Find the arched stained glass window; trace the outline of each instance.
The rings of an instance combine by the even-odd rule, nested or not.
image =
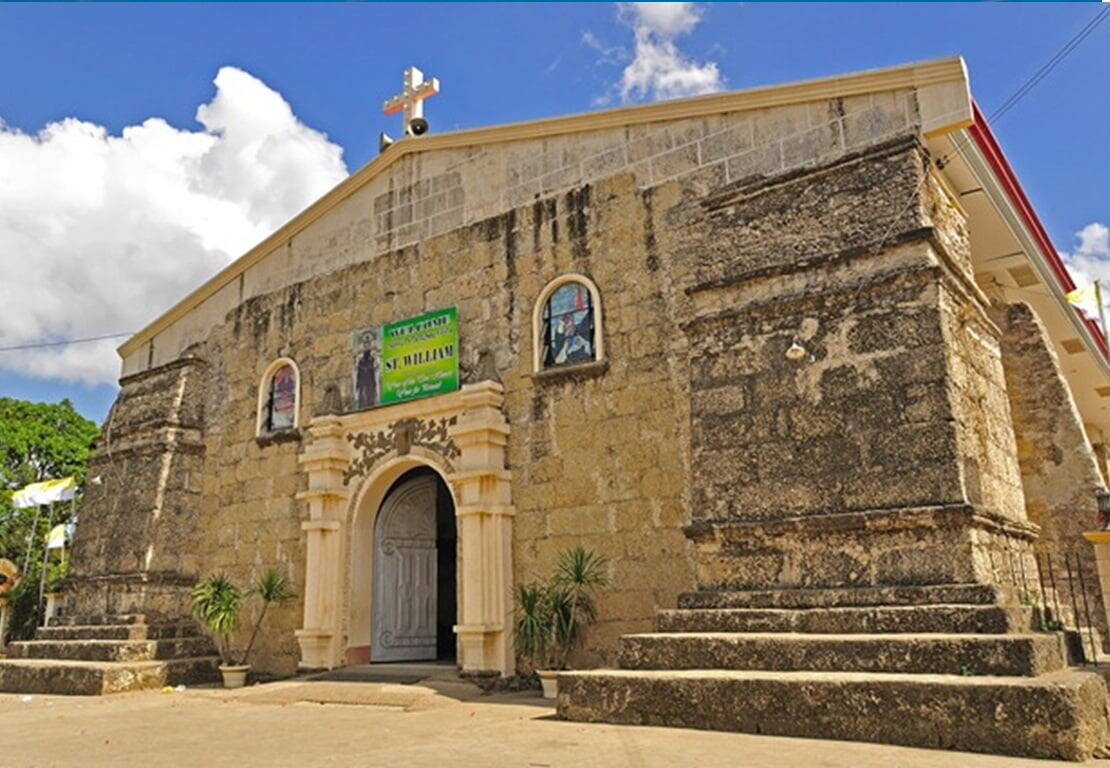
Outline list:
[[[286,364],[277,369],[271,378],[267,406],[266,426],[268,430],[273,431],[294,427],[295,421],[296,391],[296,374],[293,366]]]
[[[596,360],[595,313],[590,290],[585,284],[576,281],[565,283],[554,290],[545,303],[543,311],[542,342],[543,346],[542,363],[544,368]]]

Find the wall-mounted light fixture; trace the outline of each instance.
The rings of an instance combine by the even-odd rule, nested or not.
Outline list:
[[[786,349],[785,355],[788,360],[797,361],[804,359],[807,353],[805,348],[795,340],[787,350]]]

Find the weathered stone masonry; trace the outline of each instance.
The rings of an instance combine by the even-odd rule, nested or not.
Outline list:
[[[841,161],[812,173],[761,180],[691,206],[691,223],[676,226],[676,251],[697,262],[698,282],[689,291],[707,309],[688,326],[692,348],[693,460],[691,496],[692,534],[699,543],[699,585],[736,588],[912,584],[992,580],[987,565],[991,549],[1027,550],[1036,530],[1024,522],[1015,463],[999,446],[1012,441],[995,328],[969,278],[963,221],[950,213],[942,191],[922,179],[928,160],[909,138]],[[980,425],[990,408],[972,411],[967,401],[980,399],[992,393],[991,425]],[[784,354],[795,341],[805,348],[806,358],[794,362]]]
[[[122,391],[109,415],[89,469],[89,476],[101,478],[101,485],[89,484],[80,514],[81,536],[75,539],[69,583],[69,613],[87,616],[144,613],[154,619],[179,617],[188,613],[188,593],[203,565],[195,547],[207,522],[203,517],[202,490],[205,466],[204,424],[205,396],[209,372],[202,359],[188,355],[174,363],[121,380]]]
[[[1005,333],[1002,338],[1003,362],[1006,372],[1006,390],[1012,409],[1026,513],[1030,521],[1042,527],[1037,549],[1054,564],[1060,609],[1066,617],[1071,617],[1074,605],[1080,606],[1079,622],[1073,617],[1069,624],[1087,625],[1086,613],[1106,643],[1107,624],[1100,581],[1092,548],[1081,533],[1099,529],[1097,494],[1105,485],[1074,402],[1040,321],[1026,303],[996,305],[993,315]],[[1066,571],[1065,557],[1076,558],[1082,572],[1090,610],[1084,610],[1082,598],[1063,575]]]

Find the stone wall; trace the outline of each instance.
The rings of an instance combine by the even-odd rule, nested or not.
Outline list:
[[[676,351],[683,343],[665,294],[671,290],[669,276],[650,260],[645,243],[651,196],[639,193],[627,174],[402,249],[370,265],[360,265],[247,302],[213,333],[206,348],[220,381],[209,400],[204,516],[208,521],[199,552],[207,565],[246,581],[251,571],[274,564],[287,568],[299,586],[303,583],[302,504],[293,497],[305,487],[296,464],[302,432],[255,439],[256,388],[268,361],[281,354],[297,360],[302,376],[303,420],[326,409],[325,390],[339,391],[340,409],[349,408],[351,393],[350,333],[355,330],[451,304],[459,308],[463,383],[491,373],[505,385],[505,411],[512,428],[508,463],[513,472],[516,582],[548,574],[561,551],[578,542],[607,557],[614,587],[599,596],[600,623],[592,632],[584,662],[605,660],[620,633],[647,628],[656,605],[671,605],[693,583],[688,544],[684,536],[682,402],[676,395]],[[532,376],[532,305],[547,281],[569,271],[587,274],[601,287],[608,365],[574,376]],[[299,605],[275,613],[257,662],[276,673],[291,672],[297,661],[292,631],[300,626]]]
[[[1063,614],[1072,621],[1072,593],[1065,574],[1065,555],[1078,559],[1090,602],[1091,619],[1106,641],[1107,628],[1102,594],[1092,545],[1082,537],[1082,532],[1100,529],[1096,493],[1106,487],[1076,406],[1040,320],[1026,303],[998,304],[993,314],[1003,331],[1002,355],[1017,447],[1016,451],[1028,519],[1042,527],[1037,549],[1051,559]],[[1077,594],[1076,601],[1083,613],[1082,599]]]

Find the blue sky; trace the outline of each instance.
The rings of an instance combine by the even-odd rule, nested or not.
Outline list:
[[[672,55],[671,66],[686,67],[688,92],[717,87],[742,88],[954,54],[966,56],[976,97],[988,114],[1058,50],[1101,6],[1093,3],[1009,4],[774,4],[703,4],[652,17],[611,3],[431,4],[87,4],[0,4],[0,121],[0,182],[12,172],[28,217],[43,227],[28,235],[18,220],[0,218],[0,266],[8,274],[49,264],[50,282],[7,295],[27,303],[0,313],[0,346],[137,329],[256,237],[315,196],[374,156],[378,131],[398,132],[397,119],[380,115],[380,102],[398,89],[402,67],[413,63],[441,80],[444,91],[425,106],[434,132],[583,111],[668,95],[650,82],[621,94],[622,72],[636,55],[636,30],[650,29],[656,55]],[[1101,260],[1098,224],[1110,221],[1110,77],[1110,23],[1104,25],[993,128],[1061,252],[1081,248],[1076,234],[1087,227],[1087,255]],[[84,165],[108,164],[110,176],[130,176],[114,167],[147,168],[151,151],[176,160],[189,154],[186,145],[215,140],[222,130],[251,142],[274,126],[285,137],[311,137],[312,150],[290,167],[284,207],[266,208],[259,188],[242,192],[234,161],[211,167],[221,184],[185,224],[151,224],[158,215],[135,212],[134,190],[103,198],[128,213],[95,212],[105,181]],[[70,397],[89,418],[103,419],[115,391],[106,374],[102,345],[98,362],[52,352],[43,358],[0,352],[0,395],[47,400]],[[83,121],[88,155],[78,141],[60,154],[60,137],[50,155],[30,137],[65,117]],[[85,291],[121,257],[143,264],[145,282]],[[154,116],[169,124],[156,140],[134,141],[127,160],[109,138]],[[196,229],[229,220],[231,202],[244,212],[225,239]],[[48,216],[80,198],[80,227]],[[274,91],[287,101],[294,117],[283,116],[267,94]],[[115,236],[129,227],[149,233],[149,238]],[[243,128],[255,114],[273,116],[271,122]],[[197,121],[198,106],[210,104],[206,126]],[[224,66],[235,68],[217,87],[213,81]],[[190,176],[185,187],[207,184],[204,176]],[[186,239],[201,253],[173,248]],[[164,200],[181,198],[176,186]]]

